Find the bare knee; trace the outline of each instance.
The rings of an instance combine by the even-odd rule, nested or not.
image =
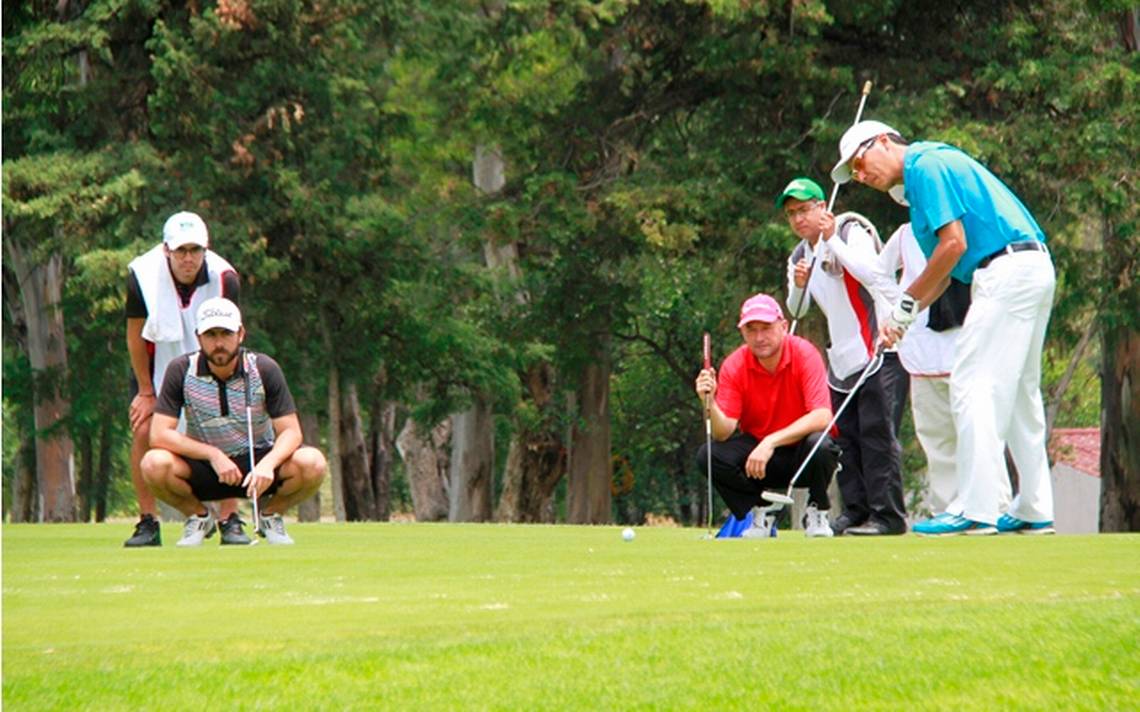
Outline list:
[[[318,485],[323,479],[327,468],[327,462],[322,452],[315,447],[303,446],[294,452],[291,459],[306,486]]]
[[[169,451],[160,449],[151,449],[144,454],[140,463],[140,469],[143,479],[149,486],[162,485],[168,481],[174,474],[176,467],[176,459],[174,454]]]

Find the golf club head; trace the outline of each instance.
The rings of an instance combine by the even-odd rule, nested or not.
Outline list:
[[[769,491],[764,491],[761,496],[764,500],[775,503],[784,504],[792,504],[794,501],[790,495],[782,493]]]

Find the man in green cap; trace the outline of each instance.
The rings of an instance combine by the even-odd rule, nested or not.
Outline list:
[[[895,354],[887,361],[876,349],[880,313],[886,314],[888,304],[875,298],[872,288],[880,243],[876,229],[866,218],[853,212],[835,216],[826,208],[823,189],[810,178],[800,177],[789,182],[776,201],[800,241],[788,261],[788,306],[795,320],[803,317],[814,299],[827,318],[829,345],[827,349],[828,381],[834,411],[850,396],[850,402],[839,418],[836,442],[842,449],[841,469],[837,477],[845,509],[831,524],[836,534],[885,535],[905,533],[906,528],[901,471],[901,449],[898,443],[894,418],[897,403],[905,402],[907,380]],[[858,391],[853,390],[862,373],[870,369]]]

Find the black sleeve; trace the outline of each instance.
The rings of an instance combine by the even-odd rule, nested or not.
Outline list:
[[[160,414],[176,418],[180,416],[184,401],[184,379],[189,366],[190,354],[184,354],[171,361],[164,375],[161,388],[156,400],[154,412]]]
[[[221,275],[222,285],[222,296],[233,302],[240,307],[240,278],[236,271],[226,271]]]
[[[295,413],[296,407],[282,371],[276,361],[267,355],[258,353],[256,357],[257,368],[264,386],[266,402],[266,413],[273,419]]]
[[[148,310],[139,285],[137,277],[133,270],[129,270],[128,274],[126,298],[125,315],[126,319],[137,318],[147,319],[148,314]]]

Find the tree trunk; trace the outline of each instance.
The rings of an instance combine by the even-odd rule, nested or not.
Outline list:
[[[1136,279],[1140,266],[1135,260],[1135,237],[1124,236],[1106,220],[1103,228],[1104,280],[1111,290],[1110,300],[1116,303],[1117,318],[1106,320],[1102,329],[1101,456],[1100,467],[1101,479],[1100,530],[1106,532],[1140,531],[1140,333],[1137,329],[1138,312],[1136,294]],[[1128,54],[1135,54],[1140,48],[1137,37],[1140,32],[1140,7],[1122,12],[1117,16],[1121,43]]]
[[[37,521],[38,513],[36,506],[38,499],[36,488],[34,440],[25,438],[20,447],[18,453],[17,469],[12,486],[12,500],[9,511],[9,521],[13,523],[27,523]]]
[[[610,362],[604,352],[585,368],[582,380],[577,391],[579,410],[571,436],[568,490],[568,522],[586,524],[609,523],[611,519],[612,454],[611,449],[611,423],[609,403]]]
[[[1126,325],[1115,328],[1102,328],[1103,339],[1102,400],[1100,530],[1104,532],[1140,532],[1140,333]]]
[[[96,476],[94,493],[95,505],[95,522],[103,522],[106,518],[111,476],[111,467],[112,449],[115,443],[115,439],[110,420],[106,418],[100,427],[98,469]]]
[[[85,431],[79,436],[80,472],[78,483],[77,500],[78,521],[90,522],[91,506],[94,490],[95,465],[94,460],[94,439],[89,432]]]
[[[395,402],[381,400],[374,406],[371,431],[369,437],[372,468],[372,479],[376,502],[376,513],[378,521],[389,521],[391,514],[391,479],[395,456],[395,426],[397,406]]]
[[[487,521],[492,517],[494,434],[491,406],[486,395],[477,393],[470,408],[463,412],[452,414],[452,443],[449,472],[449,521]],[[476,145],[472,169],[472,180],[478,191],[488,196],[498,193],[505,184],[505,164],[498,146]],[[492,270],[506,268],[512,277],[518,277],[517,250],[513,241],[499,242],[493,232],[488,231],[483,244],[484,256],[487,267]]]
[[[63,263],[61,254],[52,254],[39,264],[31,264],[31,256],[10,234],[5,236],[11,266],[19,285],[22,315],[27,329],[27,351],[34,379],[34,410],[37,487],[41,504],[40,516],[44,522],[71,522],[76,520],[76,499],[72,440],[65,425],[70,405],[63,390],[67,372],[66,338],[60,301],[62,293]]]
[[[396,440],[397,449],[404,462],[413,504],[413,510],[417,521],[442,521],[447,519],[448,509],[447,473],[449,465],[446,445],[450,436],[450,420],[445,420],[425,435],[412,419],[408,418]]]
[[[512,437],[504,470],[504,486],[495,520],[502,522],[531,523],[551,523],[555,520],[552,499],[555,488],[565,473],[566,459],[562,443],[556,438],[523,433]]]
[[[340,448],[340,456],[342,467],[342,481],[346,518],[350,521],[371,521],[376,519],[375,497],[372,490],[371,473],[363,432],[361,415],[356,384],[350,383],[341,389]]]
[[[452,415],[452,442],[449,483],[449,521],[489,521],[492,516],[493,482],[494,428],[490,404],[484,398],[476,398],[471,409]]]
[[[318,417],[310,410],[306,410],[299,414],[302,430],[304,445],[320,448],[320,433]],[[299,504],[297,509],[298,521],[303,522],[320,522],[320,495],[319,491],[312,496]]]
[[[339,369],[330,361],[328,379],[329,441],[327,458],[332,492],[334,517],[337,522],[346,522],[346,511],[344,493],[343,470],[340,456],[341,404],[339,376]],[[331,339],[326,337],[326,346],[331,350]]]
[[[520,419],[515,420],[516,431],[510,442],[503,477],[503,488],[495,517],[498,522],[554,522],[552,499],[555,488],[566,472],[566,452],[560,433],[545,419],[536,426],[529,427]],[[525,373],[524,384],[534,411],[540,414],[547,414],[552,404],[554,388],[554,369],[549,363],[541,362],[534,365]]]

